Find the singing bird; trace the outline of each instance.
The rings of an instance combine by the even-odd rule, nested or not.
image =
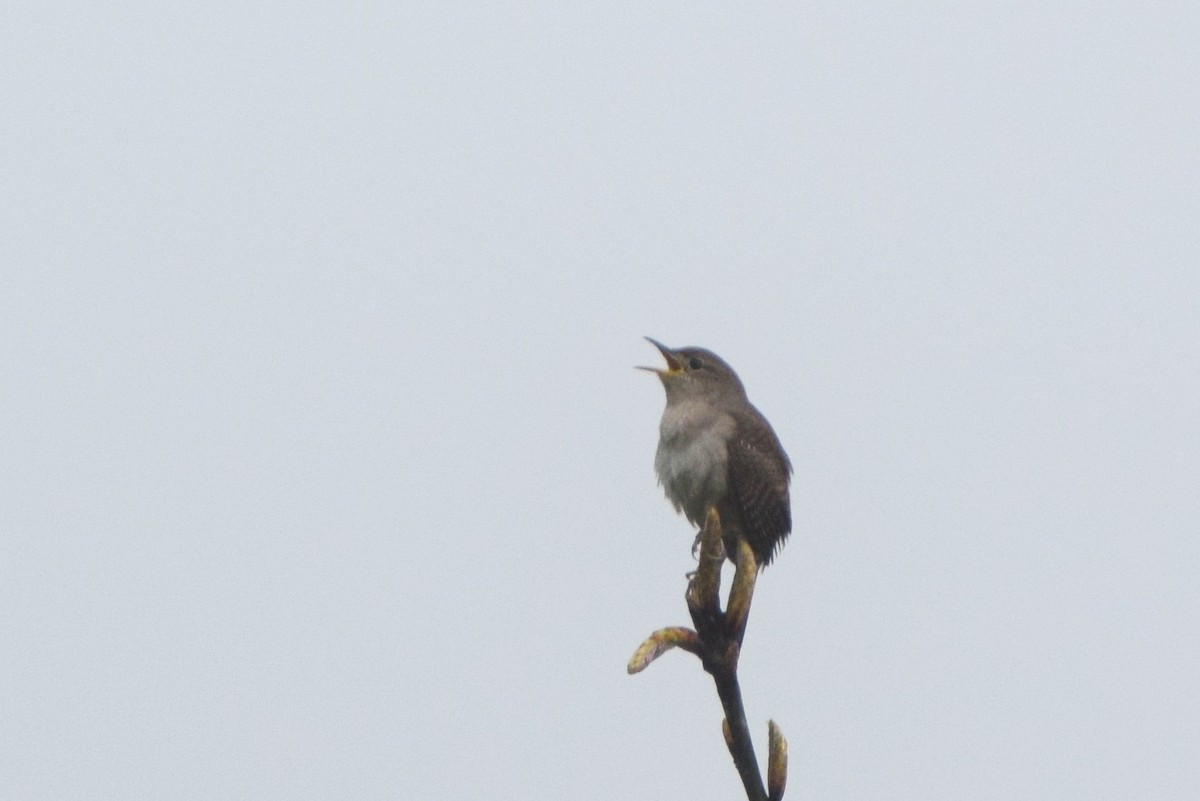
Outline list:
[[[719,515],[726,553],[735,562],[739,538],[749,543],[760,569],[768,565],[791,531],[789,484],[792,465],[770,423],[750,402],[740,378],[728,364],[710,350],[694,347],[672,349],[646,336],[668,363],[665,369],[646,367],[641,368],[658,374],[667,395],[655,461],[655,471],[669,501],[694,525],[702,527],[710,505],[715,505]]]

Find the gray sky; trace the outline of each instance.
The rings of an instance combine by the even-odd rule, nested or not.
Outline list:
[[[298,6],[249,2],[198,4],[35,3],[8,8],[0,25],[0,378],[0,799],[733,799],[742,792],[720,736],[718,700],[694,658],[672,653],[635,678],[624,663],[651,629],[688,620],[682,599],[692,534],[655,487],[652,464],[663,391],[631,366],[657,361],[642,335],[713,348],[734,365],[793,457],[795,533],[760,582],[741,672],[760,753],[770,716],[791,740],[790,799],[1193,799],[1200,796],[1200,308],[1200,12],[1195,4],[596,4],[316,3]]]

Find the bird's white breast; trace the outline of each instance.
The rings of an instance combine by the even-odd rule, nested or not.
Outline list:
[[[717,502],[724,496],[727,484],[727,442],[734,429],[734,420],[730,415],[707,404],[686,401],[667,405],[660,424],[660,440],[655,461],[656,472],[669,500],[695,524],[700,526],[706,513],[708,504]]]

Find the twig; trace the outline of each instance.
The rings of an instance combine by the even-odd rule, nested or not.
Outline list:
[[[627,668],[630,674],[640,672],[661,654],[677,646],[698,656],[704,668],[713,678],[725,715],[722,726],[725,741],[750,801],[781,801],[786,783],[787,745],[777,725],[770,721],[768,775],[770,791],[764,786],[749,730],[737,674],[737,667],[759,567],[752,550],[744,540],[737,543],[736,569],[726,612],[720,608],[720,574],[724,559],[720,521],[715,508],[710,508],[702,531],[698,569],[691,580],[685,597],[695,630],[672,626],[654,632],[636,651]]]

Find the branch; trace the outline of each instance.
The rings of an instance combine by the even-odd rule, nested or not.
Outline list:
[[[627,673],[634,674],[640,672],[661,655],[672,648],[678,647],[700,656],[701,648],[698,636],[695,631],[682,627],[667,627],[652,633],[635,652],[627,667]]]
[[[676,647],[697,655],[704,668],[713,678],[725,715],[722,726],[725,741],[741,778],[749,801],[781,801],[786,783],[787,744],[774,721],[769,723],[768,788],[764,786],[748,726],[737,673],[738,662],[759,569],[753,551],[744,540],[737,541],[736,568],[726,612],[720,608],[720,574],[725,558],[719,516],[714,506],[710,507],[700,538],[699,566],[689,583],[685,597],[695,630],[679,627],[665,628],[655,632],[637,649],[627,668],[630,674],[640,672],[662,653]]]

